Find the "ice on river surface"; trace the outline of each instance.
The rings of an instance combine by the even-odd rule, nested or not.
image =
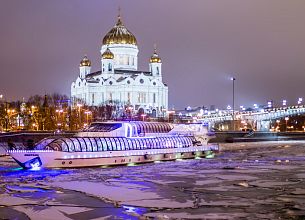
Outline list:
[[[189,160],[144,164],[130,167],[124,166],[103,168],[61,169],[46,169],[39,171],[23,171],[8,157],[0,157],[0,215],[6,218],[35,219],[136,219],[148,217],[163,219],[237,219],[241,218],[252,219],[274,219],[305,218],[305,142],[300,141],[286,142],[235,143],[221,145],[222,150],[214,159]]]

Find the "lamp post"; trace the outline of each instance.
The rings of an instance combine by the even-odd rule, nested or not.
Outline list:
[[[86,117],[86,121],[87,127],[89,124],[89,116],[91,113],[91,111],[85,111]]]
[[[236,78],[235,77],[231,77],[232,83],[233,81],[232,96],[232,110],[233,126],[233,130],[235,130],[235,82]]]
[[[287,133],[287,128],[289,117],[285,117],[286,125],[286,129],[285,129]]]
[[[302,105],[301,104],[303,100],[303,98],[298,98],[298,105]]]
[[[145,121],[145,118],[146,114],[141,114],[142,118],[142,121]]]

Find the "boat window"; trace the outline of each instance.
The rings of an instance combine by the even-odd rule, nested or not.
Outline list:
[[[48,146],[55,151],[62,151],[61,147],[58,143],[54,142],[51,142]]]
[[[174,142],[174,146],[176,149],[179,145],[180,147],[180,142],[178,138],[179,137],[174,137],[173,142]]]
[[[187,146],[192,146],[193,145],[192,140],[190,137],[187,137]]]
[[[179,137],[175,137],[175,146],[173,147],[178,148],[182,147],[181,141]]]
[[[69,139],[73,142],[75,149],[74,147],[75,151],[79,152],[80,151],[81,151],[80,143],[79,142],[76,138],[71,138]]]
[[[165,137],[163,138],[164,140],[162,147],[163,148],[169,148],[170,146],[170,142],[168,137]]]
[[[149,124],[143,124],[143,132],[144,134],[149,132],[148,127],[147,125]]]
[[[161,139],[159,138],[158,137],[155,141],[155,145],[153,147],[154,149],[158,148],[159,145],[160,147],[161,143]]]
[[[185,145],[185,141],[184,137],[179,137],[181,143],[181,147],[185,147],[186,143]]]
[[[165,139],[162,137],[160,137],[159,140],[159,146],[158,144],[156,148],[164,148],[165,143]]]
[[[90,152],[88,151],[92,151],[92,146],[90,141],[89,138],[83,138],[87,147],[87,151]]]
[[[153,149],[156,145],[156,140],[158,140],[154,138],[152,139],[148,139],[148,140],[150,143],[150,149]]]
[[[148,148],[147,145],[148,145],[146,139],[147,138],[143,139],[142,138],[143,145],[142,149],[147,149]]]
[[[137,143],[135,139],[132,139],[133,150],[137,150]]]
[[[83,130],[83,131],[88,132],[109,132],[117,129],[123,126],[122,125],[121,123],[92,123],[89,127]]]
[[[108,149],[107,143],[105,139],[106,138],[99,138],[102,144],[103,151],[107,151]]]
[[[176,146],[176,142],[175,139],[176,141],[175,137],[171,138],[170,137],[171,147],[172,148],[174,148]]]
[[[124,147],[125,150],[129,150],[129,144],[126,138],[122,138],[123,143]]]
[[[62,139],[59,139],[55,141],[59,146],[62,151],[68,152],[69,150],[68,146],[67,145]]]
[[[66,138],[62,140],[67,144],[68,148],[69,153],[70,152],[74,152],[75,150],[75,148],[73,143],[70,139]]]
[[[143,144],[142,143],[142,139],[137,139],[138,145],[137,149],[142,149]]]
[[[133,130],[132,128],[133,132],[133,135],[131,136],[135,136],[133,137],[137,136],[137,132],[138,132],[136,125],[133,125]]]
[[[97,151],[99,152],[103,151],[103,148],[100,138],[95,138],[95,140],[97,144]]]
[[[119,143],[120,141],[121,150],[125,150],[125,143],[123,141],[124,138],[118,138]]]
[[[111,151],[113,150],[111,142],[109,138],[105,138],[105,142],[106,140],[108,150]]]
[[[81,150],[81,151],[86,152],[87,150],[86,144],[84,140],[82,139],[84,138],[78,138],[79,142],[80,142]]]
[[[182,138],[181,137],[177,137],[178,143],[178,145],[174,147],[178,148],[177,147],[179,148],[184,146],[183,143]]]
[[[116,143],[114,138],[109,138],[110,140],[110,142],[112,146],[112,150],[114,151],[118,150],[117,147],[118,147]]]
[[[121,150],[121,144],[119,138],[114,138],[117,149],[117,150]]]
[[[135,150],[136,148],[134,139],[128,139],[129,147],[130,150]]]
[[[94,138],[90,138],[90,139],[92,146],[92,151],[96,152],[98,148],[97,144]]]
[[[137,144],[137,148],[138,150],[141,149],[141,145],[142,145],[139,139],[136,139]]]
[[[149,125],[150,133],[156,133],[156,126],[155,126],[152,124]]]
[[[57,139],[54,138],[45,138],[43,139],[36,144],[35,149],[36,150],[44,150],[47,145],[53,141]]]
[[[141,123],[138,123],[137,126],[137,130],[138,134],[142,134],[143,132],[143,127]]]
[[[148,139],[144,138],[146,139],[143,139],[143,144],[144,142],[143,149],[149,149],[150,143],[149,145]]]
[[[127,126],[127,135],[125,136],[130,137],[131,135],[131,131],[130,126]]]
[[[181,137],[182,143],[184,148],[185,147],[187,146],[187,142],[186,137]]]

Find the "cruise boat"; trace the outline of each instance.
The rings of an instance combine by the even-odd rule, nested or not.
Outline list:
[[[157,161],[164,161],[180,159],[186,159],[206,156],[208,152],[218,151],[218,145],[208,144],[209,139],[213,136],[203,124],[175,124],[155,122],[142,122],[137,121],[133,122],[95,122],[85,129],[78,133],[73,137],[68,138],[64,137],[52,137],[43,139],[35,146],[34,150],[9,150],[8,152],[17,163],[22,167],[26,169],[38,169],[42,167],[55,168],[69,168],[98,166],[117,165],[141,163]]]

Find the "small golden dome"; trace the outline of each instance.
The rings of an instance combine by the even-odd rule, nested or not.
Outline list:
[[[114,58],[114,54],[112,53],[108,47],[107,48],[103,54],[102,55],[102,59],[113,59]]]
[[[137,45],[137,41],[135,37],[122,23],[120,15],[118,16],[118,20],[116,24],[105,36],[102,41],[103,45],[116,44],[126,44]]]
[[[80,62],[80,67],[85,66],[89,66],[90,68],[91,64],[91,61],[87,58],[86,54],[84,57]]]
[[[161,58],[158,56],[157,51],[155,46],[154,53],[151,57],[150,59],[150,63],[161,63]]]

